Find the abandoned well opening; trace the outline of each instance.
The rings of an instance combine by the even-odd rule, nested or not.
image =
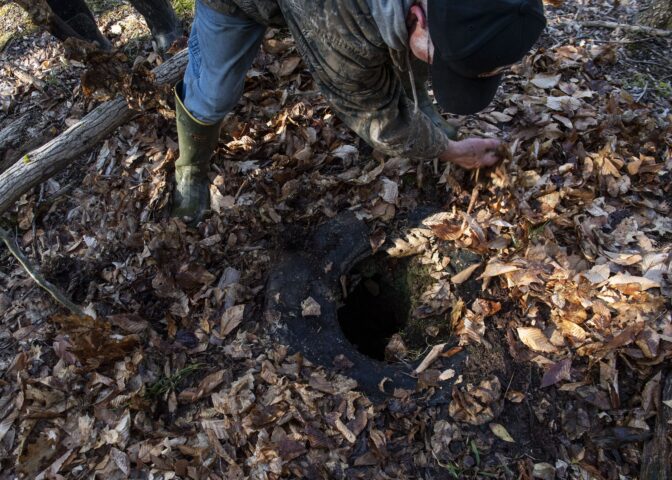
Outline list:
[[[417,288],[422,288],[423,281],[413,267],[412,258],[394,258],[384,253],[380,253],[364,260],[355,266],[347,277],[348,294],[342,301],[342,305],[338,312],[338,318],[340,326],[347,339],[363,354],[378,360],[385,360],[385,349],[391,337],[396,333],[403,332],[409,322],[413,301],[413,291]]]

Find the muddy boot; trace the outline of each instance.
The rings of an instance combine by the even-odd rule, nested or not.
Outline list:
[[[47,0],[48,5],[52,10],[63,22],[51,22],[51,31],[59,40],[64,41],[71,36],[78,36],[86,41],[97,42],[100,47],[105,50],[111,50],[111,43],[102,35],[96,23],[94,15],[86,4],[84,0]]]
[[[214,124],[206,124],[195,119],[187,110],[181,100],[182,81],[175,86],[176,118],[179,149],[179,157],[175,164],[175,187],[172,212],[173,217],[186,217],[189,223],[194,224],[201,220],[210,206],[209,183],[208,175],[210,160],[217,145],[221,122]]]
[[[79,14],[66,21],[70,26],[85,39],[91,41],[96,42],[100,48],[107,51],[111,50],[112,46],[110,42],[102,35],[94,19],[84,14]]]
[[[180,23],[175,13],[169,0],[131,0],[131,3],[145,19],[151,32],[158,49],[162,56],[167,51],[175,40],[182,36]]]

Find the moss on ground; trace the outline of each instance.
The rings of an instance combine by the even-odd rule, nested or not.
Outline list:
[[[34,32],[35,27],[32,23],[27,13],[17,5],[12,3],[10,3],[0,6],[0,51],[2,51],[12,38]]]
[[[189,18],[193,17],[194,7],[194,0],[172,0],[172,4],[175,11],[178,17],[182,19]]]

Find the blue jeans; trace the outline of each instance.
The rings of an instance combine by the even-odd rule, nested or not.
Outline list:
[[[195,16],[188,43],[189,61],[185,74],[182,95],[183,102],[188,111],[197,119],[208,124],[215,124],[234,108],[242,94],[246,75],[256,55],[267,27],[248,19],[224,15],[197,0]]]

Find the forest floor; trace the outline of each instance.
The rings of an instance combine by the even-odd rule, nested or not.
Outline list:
[[[672,39],[585,26],[594,19],[631,23],[637,2],[571,1],[547,9],[549,25],[537,48],[508,74],[492,106],[482,114],[458,119],[461,134],[503,138],[507,145],[504,162],[489,170],[468,172],[431,162],[421,165],[373,152],[331,113],[284,31],[270,31],[247,79],[243,98],[225,122],[212,168],[212,215],[194,229],[167,215],[177,142],[171,109],[150,110],[117,131],[99,147],[19,201],[3,219],[32,263],[91,316],[73,318],[40,289],[4,247],[0,251],[0,478],[373,478],[380,479],[483,478],[600,479],[639,478],[643,450],[672,402],[660,400],[672,355],[672,109]],[[448,355],[439,356],[420,374],[417,389],[397,389],[389,399],[366,395],[334,365],[317,365],[278,341],[272,320],[263,310],[268,271],[284,249],[301,249],[316,226],[343,212],[352,212],[369,226],[372,248],[397,256],[414,255],[426,269],[425,288],[409,321],[431,318],[413,338],[393,336],[387,350],[395,363],[425,358],[437,343],[458,342],[468,355],[457,372],[447,368]],[[0,17],[3,29],[14,21],[12,36],[4,35],[0,61],[0,130],[28,112],[37,112],[40,128],[29,135],[57,135],[101,101],[84,95],[79,79],[87,66],[65,58],[62,46],[47,34],[31,30],[13,6]],[[101,28],[134,64],[139,58],[157,65],[143,22],[129,6],[99,12]],[[454,249],[469,250],[479,258],[472,268],[449,268]],[[426,204],[439,211],[411,230],[401,220]],[[477,280],[476,298],[461,298],[459,284]],[[446,377],[457,381],[447,393],[450,403],[436,402]],[[4,149],[0,163],[17,152]]]

